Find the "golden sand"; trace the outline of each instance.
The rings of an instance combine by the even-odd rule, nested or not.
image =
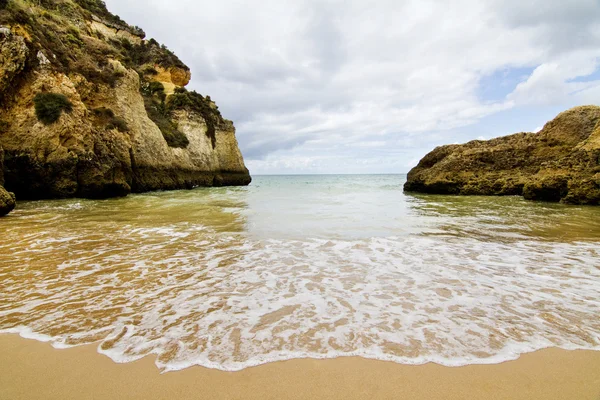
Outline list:
[[[561,400],[600,400],[600,352],[550,349],[524,355],[518,360],[495,365],[478,365],[450,368],[433,364],[410,366],[351,357],[328,360],[313,360],[307,359],[273,363],[236,372],[225,372],[198,367],[160,375],[150,357],[129,364],[117,364],[96,352],[96,346],[87,346],[62,350],[53,349],[50,345],[21,338],[15,335],[0,335],[0,399],[12,400],[27,399],[79,399],[249,399],[367,399],[456,400],[460,399]]]

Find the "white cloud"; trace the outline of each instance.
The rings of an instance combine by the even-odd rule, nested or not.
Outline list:
[[[545,63],[538,66],[526,81],[518,85],[509,98],[519,104],[561,104],[568,97],[581,98],[582,93],[592,89],[600,87],[600,80],[585,82],[573,81],[573,79],[586,76],[592,74],[600,65],[597,51],[588,51],[578,54],[570,54],[566,57],[562,57],[554,61]],[[596,98],[596,103],[600,98]]]
[[[582,102],[599,102],[599,82],[573,82],[572,78],[593,73],[598,67],[597,51],[600,46],[600,3],[596,0],[549,1],[493,0],[459,0],[451,2],[427,0],[381,0],[374,3],[357,0],[282,0],[201,2],[190,0],[107,0],[109,7],[131,23],[141,25],[148,33],[174,50],[194,71],[191,87],[216,100],[225,116],[235,121],[241,146],[252,172],[325,172],[342,167],[376,172],[394,168],[402,171],[435,145],[472,139],[487,132],[448,137],[498,112],[533,105],[569,106]],[[519,67],[535,68],[534,72],[505,99],[494,101],[480,97],[478,90],[481,78],[497,71]]]

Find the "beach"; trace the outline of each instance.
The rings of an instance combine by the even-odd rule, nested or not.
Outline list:
[[[406,196],[398,189],[405,176],[257,177],[251,187],[150,193],[102,201],[76,199],[23,202],[0,227],[6,240],[0,244],[0,400],[39,399],[241,399],[421,399],[600,400],[600,343],[599,260],[600,210],[535,203],[516,198]]]
[[[271,363],[234,372],[226,372],[199,367],[161,374],[150,356],[132,363],[118,364],[96,352],[96,344],[61,350],[54,349],[49,344],[23,339],[16,335],[0,335],[0,399],[34,399],[212,399],[401,399],[424,400],[445,399],[578,400],[600,400],[600,351],[571,351],[548,349],[523,355],[518,360],[492,365],[474,365],[462,367],[445,367],[434,364],[414,366],[349,357],[326,360],[300,359]]]
[[[279,1],[0,0],[0,238],[0,400],[187,400],[343,400],[600,400],[600,103],[600,0],[544,1],[379,2]]]

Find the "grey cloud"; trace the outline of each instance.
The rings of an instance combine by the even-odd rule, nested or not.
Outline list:
[[[376,171],[377,161],[389,168],[404,168],[430,147],[443,143],[468,140],[484,134],[471,128],[485,117],[512,108],[518,113],[524,103],[529,104],[549,95],[556,97],[553,107],[593,98],[597,85],[593,82],[582,87],[565,85],[568,80],[595,67],[600,40],[600,4],[597,0],[545,1],[504,0],[408,1],[383,0],[373,3],[356,0],[283,0],[199,2],[192,0],[107,0],[109,7],[131,23],[142,26],[149,34],[172,49],[192,68],[193,78],[190,87],[214,98],[225,116],[236,123],[239,141],[246,160],[261,172],[274,168],[328,168],[343,158],[349,166],[362,160]],[[482,76],[514,67],[538,68],[537,73],[505,99],[495,100],[480,98],[477,89]]]
[[[323,3],[311,3],[310,18],[306,28],[306,36],[308,40],[312,45],[314,52],[313,56],[318,62],[320,71],[323,73],[323,78],[328,78],[342,67],[346,57],[342,34],[337,26],[335,18],[336,12],[335,8],[331,4]]]
[[[271,153],[282,150],[289,150],[295,148],[312,139],[309,135],[301,138],[287,138],[283,135],[277,135],[270,138],[270,140],[264,143],[254,143],[253,139],[259,138],[263,136],[265,132],[250,132],[250,134],[243,136],[240,140],[240,144],[245,150],[244,155],[247,159],[254,160],[261,160]]]
[[[537,29],[536,43],[541,47],[548,48],[552,53],[565,52],[577,48],[597,48],[600,44],[600,31],[598,23],[600,19],[600,2],[596,0],[547,1],[539,0],[532,1],[498,2],[496,8],[502,22],[512,28]]]
[[[565,24],[569,25],[588,26],[596,24],[600,16],[600,3],[596,0],[572,0],[568,1],[552,0],[530,0],[528,1],[501,1],[496,2],[496,8],[500,16],[508,23],[514,27],[527,26],[537,26],[547,24],[557,25]]]

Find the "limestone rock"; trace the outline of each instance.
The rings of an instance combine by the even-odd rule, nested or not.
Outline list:
[[[25,67],[29,51],[26,45],[24,37],[13,34],[7,27],[0,27],[0,101],[4,93],[9,89],[15,78]]]
[[[151,80],[159,82],[164,86],[166,95],[170,95],[174,93],[176,88],[181,87],[187,86],[191,79],[191,72],[182,68],[176,67],[174,66],[166,69],[158,65],[154,65],[154,69],[158,72],[156,75],[150,77]]]
[[[187,85],[191,76],[189,69],[170,51],[153,40],[144,40],[142,29],[130,26],[107,11],[101,0],[74,3],[70,0],[63,0],[64,7],[45,7],[48,2],[29,2],[12,0],[11,12],[0,13],[0,22],[7,30],[0,31],[0,97],[4,91],[5,99],[0,106],[0,144],[4,149],[4,186],[20,199],[61,198],[72,197],[104,198],[151,190],[183,189],[197,186],[248,185],[251,179],[237,144],[233,123],[224,120],[209,99],[197,94],[193,99],[202,99],[200,108],[176,111],[166,107],[166,96]],[[39,93],[53,93],[65,96],[71,106],[69,112],[62,112],[56,122],[46,124],[37,119],[34,100]],[[183,145],[176,147],[167,141],[167,135],[173,132],[186,139]],[[161,81],[172,86],[167,94]]]
[[[409,172],[404,189],[408,192],[467,195],[523,195],[526,199],[577,204],[600,205],[600,106],[579,106],[564,112],[546,124],[539,133],[519,133],[486,141],[474,141],[461,145],[451,145],[438,147],[428,154]]]
[[[5,215],[12,211],[15,207],[15,195],[6,191],[2,186],[4,183],[4,179],[2,171],[3,171],[3,165],[4,155],[3,150],[0,146],[0,217]]]
[[[4,188],[0,186],[0,217],[4,216],[11,212],[15,207],[16,203],[15,200],[15,196],[13,193],[7,192]]]

